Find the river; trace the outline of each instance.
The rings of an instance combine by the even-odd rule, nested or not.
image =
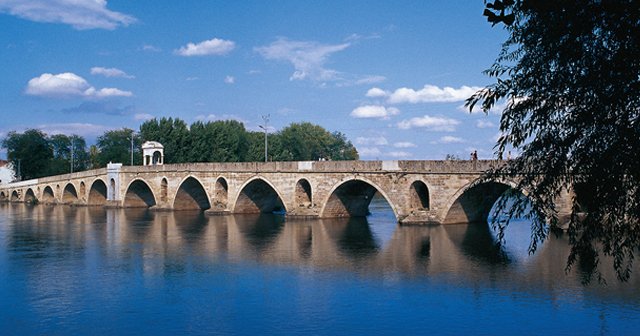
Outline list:
[[[494,235],[488,225],[398,226],[386,202],[377,200],[370,205],[371,215],[366,218],[331,220],[302,220],[275,215],[205,216],[199,212],[151,212],[147,210],[14,204],[0,203],[0,330],[7,335],[93,335],[258,334],[271,335],[438,334],[509,335],[514,334],[637,335],[640,328],[640,275],[637,269],[629,283],[619,283],[608,266],[603,266],[607,284],[582,285],[579,266],[566,274],[565,262],[569,249],[566,237],[551,235],[533,256],[528,254],[529,226],[525,221],[514,222],[507,233],[506,247],[500,252],[494,247]]]

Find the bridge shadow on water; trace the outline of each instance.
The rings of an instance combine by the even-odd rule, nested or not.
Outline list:
[[[156,212],[145,209],[107,209],[96,207],[44,206],[27,206],[23,204],[0,204],[1,214],[5,220],[4,238],[10,250],[18,252],[17,257],[24,259],[80,256],[91,248],[98,249],[95,255],[123,260],[115,263],[127,264],[136,260],[159,259],[156,263],[145,261],[149,271],[160,272],[185,271],[196,256],[213,264],[215,260],[248,261],[260,263],[352,272],[373,276],[392,274],[409,277],[445,277],[468,283],[489,285],[498,282],[502,286],[530,288],[543,288],[563,283],[579,284],[579,269],[566,275],[563,264],[569,252],[566,237],[551,236],[533,256],[528,255],[529,227],[527,221],[515,221],[507,233],[505,245],[500,249],[496,248],[495,234],[488,223],[412,226],[402,226],[397,224],[392,210],[383,198],[373,197],[367,217],[312,220],[287,217],[275,214],[208,216],[199,211]],[[638,277],[633,277],[631,287],[640,285]]]

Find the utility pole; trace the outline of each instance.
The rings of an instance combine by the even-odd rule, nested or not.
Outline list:
[[[132,129],[131,136],[131,150],[130,148],[131,156],[131,166],[133,166],[134,156],[133,157],[134,145],[134,132]]]
[[[264,122],[264,126],[260,125],[259,126],[260,128],[264,130],[265,136],[265,162],[268,162],[268,140],[267,135],[268,133],[267,126],[270,116],[270,114],[266,114],[268,115],[263,115],[262,118]]]
[[[72,135],[71,140],[71,146],[70,163],[70,173],[73,173],[74,163],[74,139]]]

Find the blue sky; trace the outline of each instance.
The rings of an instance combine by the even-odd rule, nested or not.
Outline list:
[[[447,153],[467,158],[470,151],[477,150],[480,158],[491,158],[498,131],[499,114],[467,113],[462,107],[465,98],[478,88],[492,81],[481,72],[492,63],[506,34],[499,28],[492,28],[482,16],[483,0],[419,1],[252,1],[0,0],[0,116],[0,137],[11,131],[37,127],[48,133],[79,134],[91,142],[106,130],[127,127],[136,129],[146,119],[156,117],[182,118],[189,124],[198,120],[238,119],[249,129],[257,131],[263,115],[270,114],[270,129],[275,132],[293,122],[310,121],[331,130],[343,132],[356,145],[362,159],[443,159]]]

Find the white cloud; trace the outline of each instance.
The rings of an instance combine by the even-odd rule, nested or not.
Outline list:
[[[452,136],[444,136],[439,139],[439,143],[446,144],[459,143],[463,143],[465,142],[464,139],[458,137]]]
[[[207,115],[199,115],[195,117],[196,120],[206,122],[210,121],[231,120],[235,120],[246,124],[248,122],[247,121],[240,117],[236,115],[228,114],[224,114],[219,116],[214,114],[209,114]]]
[[[173,51],[177,54],[183,56],[195,56],[218,55],[225,55],[232,51],[235,47],[235,42],[228,40],[213,38],[213,39],[200,42],[196,44],[191,42],[177,50]]]
[[[365,157],[374,157],[378,156],[382,154],[380,150],[376,147],[361,147],[363,148],[358,148],[358,152],[360,156]]]
[[[394,147],[399,148],[410,148],[417,147],[414,143],[408,142],[397,142],[393,144]]]
[[[388,119],[390,116],[399,114],[400,111],[396,108],[392,107],[386,107],[378,105],[366,105],[355,108],[350,115],[355,118],[375,118]]]
[[[266,46],[254,48],[264,59],[290,62],[294,66],[295,72],[291,75],[290,80],[299,80],[308,79],[316,81],[328,81],[339,80],[339,73],[334,70],[324,68],[324,65],[331,54],[341,51],[349,47],[349,43],[330,45],[309,41],[291,41],[285,38],[281,38]]]
[[[91,74],[94,75],[101,75],[107,77],[115,77],[131,79],[135,78],[135,76],[130,75],[123,71],[119,69],[115,68],[93,67],[91,69]]]
[[[48,134],[74,134],[82,136],[97,136],[101,135],[110,128],[106,126],[93,124],[89,123],[56,123],[54,124],[45,124],[36,126],[36,128]]]
[[[103,29],[112,30],[120,26],[127,26],[137,21],[134,17],[107,9],[107,0],[101,0],[2,0],[0,3],[0,12],[7,13],[25,19],[37,22],[56,23],[62,23],[70,25],[77,30],[96,29]]]
[[[366,94],[367,97],[377,98],[378,97],[386,97],[388,94],[389,93],[379,88],[374,87],[374,88],[369,89]]]
[[[426,85],[421,89],[417,91],[413,89],[404,87],[397,89],[391,93],[385,92],[379,89],[375,90],[374,93],[380,96],[384,92],[388,98],[388,102],[393,104],[404,103],[417,103],[452,102],[461,101],[466,99],[481,88],[477,87],[462,86],[459,88],[446,87],[442,88],[432,85]]]
[[[54,75],[49,73],[45,73],[40,76],[32,79],[28,83],[26,93],[30,95],[56,96],[77,95],[83,95],[85,90],[89,89],[91,87],[85,79],[72,73],[63,73]]]
[[[416,117],[399,122],[397,125],[400,129],[421,128],[425,128],[429,130],[436,131],[445,131],[450,132],[454,131],[456,126],[461,123],[459,121],[454,119],[442,117],[433,117],[426,115],[422,117]]]
[[[134,119],[139,121],[142,120],[150,120],[155,118],[156,117],[152,115],[147,113],[138,113],[134,115]]]
[[[371,145],[380,146],[387,145],[388,143],[387,139],[382,136],[378,136],[380,137],[357,137],[355,141],[356,144],[361,145]]]
[[[292,108],[284,107],[277,110],[277,112],[278,114],[286,116],[291,115],[296,113],[296,110]]]
[[[396,158],[402,158],[411,157],[412,155],[411,153],[403,151],[393,151],[388,153],[386,153],[390,156]]]
[[[84,92],[84,95],[88,97],[104,98],[113,97],[129,97],[133,96],[132,92],[128,91],[124,91],[116,88],[104,88],[97,90],[95,88],[91,87]]]
[[[355,83],[357,85],[369,84],[373,84],[382,82],[386,80],[386,77],[378,75],[369,75],[371,76],[366,76],[362,78],[356,80]]]
[[[225,83],[228,84],[234,84],[235,82],[235,77],[231,76],[226,76],[224,80]]]
[[[141,50],[151,52],[158,52],[162,51],[162,49],[158,47],[152,45],[146,44],[141,47]]]
[[[67,73],[55,74],[45,73],[40,76],[29,80],[25,93],[31,95],[37,96],[60,97],[80,96],[90,98],[125,97],[129,97],[133,95],[131,92],[113,88],[107,88],[97,89],[93,87],[83,78],[73,73]]]
[[[483,120],[477,120],[476,125],[477,128],[493,128],[497,126],[493,123],[489,121]]]

